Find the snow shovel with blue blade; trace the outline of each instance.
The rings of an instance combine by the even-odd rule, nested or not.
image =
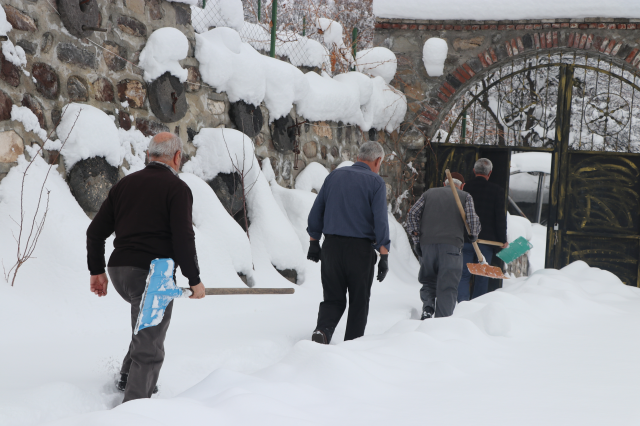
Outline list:
[[[497,253],[497,256],[507,264],[512,262],[533,248],[532,244],[525,238],[521,236],[515,240],[506,248]]]
[[[140,305],[140,310],[133,333],[137,335],[140,330],[161,324],[166,309],[171,301],[177,298],[189,298],[192,294],[191,289],[176,286],[173,277],[175,264],[172,258],[156,259],[151,262],[150,269],[145,288]],[[294,288],[205,288],[205,295],[250,295],[273,294],[294,294]]]

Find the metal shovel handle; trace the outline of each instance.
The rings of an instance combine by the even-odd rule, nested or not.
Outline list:
[[[205,288],[205,295],[209,296],[214,295],[257,295],[280,294],[294,294],[295,289],[291,288]],[[194,293],[189,289],[184,289],[184,296],[190,296]]]
[[[445,172],[451,189],[455,199],[464,224],[468,234],[471,235],[470,229],[466,219],[466,214],[460,200],[449,169],[446,169]],[[479,263],[486,263],[478,246],[476,242],[473,242],[472,244],[476,253]]]

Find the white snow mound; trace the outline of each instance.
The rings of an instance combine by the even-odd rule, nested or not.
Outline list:
[[[112,118],[101,110],[87,104],[71,103],[63,109],[63,115],[61,121],[56,130],[61,142],[66,142],[61,152],[64,158],[67,174],[78,161],[98,156],[104,157],[109,164],[115,167],[119,167],[124,156],[120,143],[118,130]]]
[[[435,37],[431,37],[425,43],[423,49],[423,62],[427,72],[430,77],[435,77],[443,75],[444,65],[448,51],[448,46],[446,40]]]
[[[179,62],[187,57],[189,46],[188,38],[178,29],[171,27],[165,27],[154,31],[148,39],[146,44],[139,57],[139,66],[144,69],[144,80],[149,83],[168,72],[176,77],[184,84],[188,76],[188,71],[181,66]]]
[[[356,53],[357,70],[363,73],[373,76],[378,76],[382,77],[385,83],[389,84],[396,74],[397,66],[397,59],[394,53],[389,49],[382,47],[376,47],[363,50]]]
[[[267,259],[279,270],[293,269],[298,273],[297,284],[304,283],[305,258],[298,238],[290,222],[278,205],[273,196],[267,180],[260,169],[251,139],[241,132],[231,129],[215,129],[205,128],[195,137],[193,143],[197,149],[196,155],[183,166],[183,171],[191,173],[205,180],[211,180],[220,173],[237,173],[244,176],[244,184],[248,216],[250,222],[249,235],[254,259]]]

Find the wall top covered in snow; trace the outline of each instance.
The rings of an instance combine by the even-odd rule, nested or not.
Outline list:
[[[640,2],[624,0],[613,0],[606,2],[599,0],[567,0],[563,1],[551,0],[528,1],[498,0],[453,0],[446,2],[438,0],[373,0],[373,12],[377,17],[386,18],[429,20],[506,20],[566,18],[568,19],[597,17],[610,18],[640,18]]]

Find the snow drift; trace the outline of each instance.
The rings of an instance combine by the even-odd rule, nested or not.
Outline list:
[[[237,172],[244,175],[245,194],[250,225],[249,230],[252,252],[255,257],[268,259],[279,270],[293,269],[298,273],[298,284],[304,283],[305,258],[298,238],[288,219],[279,207],[272,194],[268,182],[261,170],[255,155],[252,140],[241,132],[231,129],[211,129],[205,128],[198,133],[193,142],[197,149],[196,155],[183,166],[183,171],[191,173],[205,180],[211,180],[220,173],[232,173]]]

